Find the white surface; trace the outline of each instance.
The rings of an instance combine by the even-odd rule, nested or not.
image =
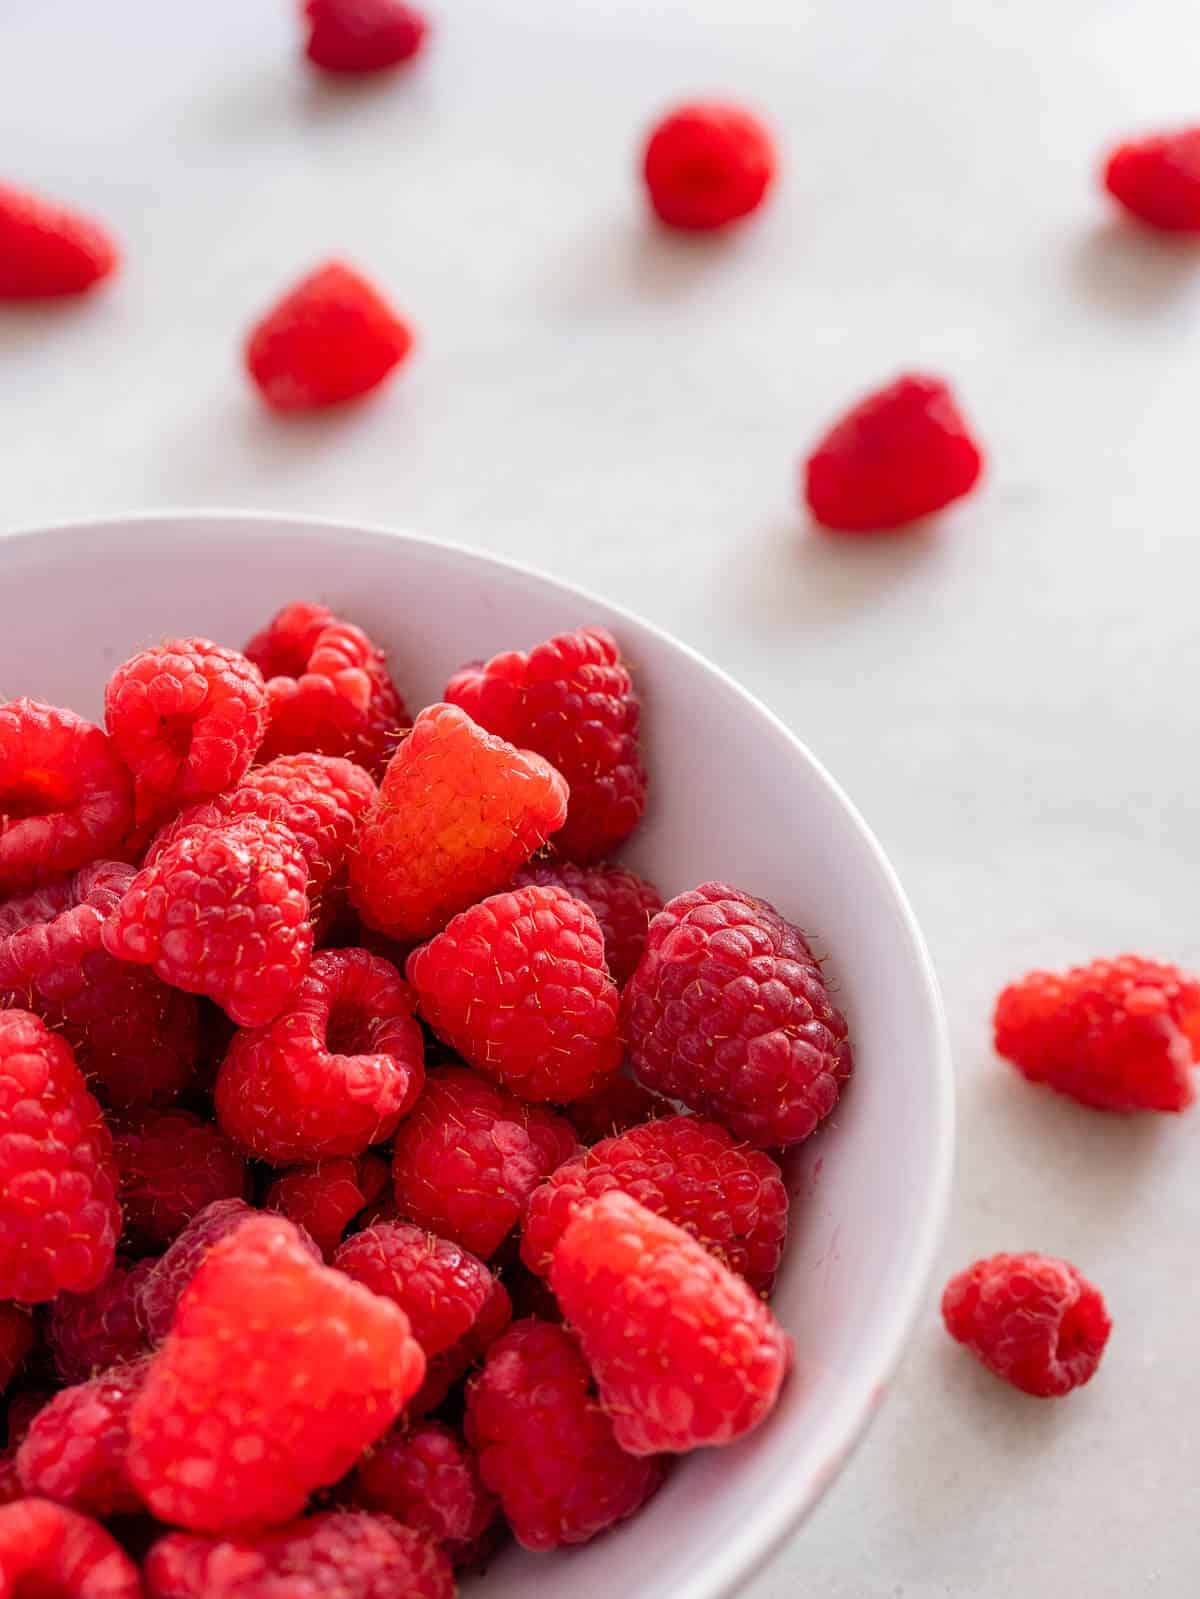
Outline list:
[[[890,851],[926,930],[948,1001],[961,1093],[962,1147],[945,1271],[991,1248],[1035,1246],[1068,1254],[1105,1286],[1117,1324],[1101,1377],[1061,1405],[1038,1406],[991,1383],[943,1340],[932,1295],[902,1382],[856,1462],[794,1546],[751,1590],[753,1599],[953,1599],[1189,1597],[1200,1578],[1197,1478],[1197,1114],[1168,1124],[1113,1122],[1023,1088],[989,1054],[987,1014],[996,986],[1023,967],[1133,947],[1200,965],[1194,785],[1200,635],[1194,469],[1200,338],[1200,258],[1115,227],[1093,184],[1097,154],[1114,134],[1196,116],[1195,12],[1185,0],[809,0],[437,0],[441,37],[411,79],[339,94],[312,84],[295,63],[291,0],[115,1],[9,0],[0,19],[0,122],[5,172],[94,206],[126,239],[130,268],[110,294],[83,309],[0,317],[0,519],[12,524],[142,505],[235,503],[393,521],[542,564],[640,610],[702,649],[779,711],[844,783]],[[907,363],[951,374],[992,453],[986,487],[928,535],[852,549],[810,535],[792,503],[792,460],[846,398]],[[236,371],[236,343],[249,317],[302,268],[336,250],[375,272],[419,324],[423,349],[380,402],[345,418],[288,428],[258,414]],[[658,107],[696,89],[743,95],[777,126],[788,168],[769,215],[729,242],[675,245],[644,227],[630,173],[639,130]]]

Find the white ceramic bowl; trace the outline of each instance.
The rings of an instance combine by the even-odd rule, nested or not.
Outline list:
[[[491,1599],[567,1594],[573,1599],[713,1599],[733,1592],[793,1531],[841,1467],[881,1398],[925,1287],[947,1194],[953,1142],[952,1073],[935,979],[914,918],[883,854],[851,804],[790,730],[701,657],[635,617],[560,583],[476,553],[404,535],[286,517],[220,514],[139,516],[0,537],[0,692],[26,694],[99,718],[105,677],[133,649],[172,634],[198,633],[238,646],[282,603],[300,597],[324,600],[384,642],[410,707],[434,701],[457,665],[587,622],[602,622],[617,634],[645,699],[645,745],[652,782],[650,810],[627,855],[671,894],[719,877],[768,898],[812,936],[850,1021],[856,1071],[835,1117],[788,1163],[794,1202],[791,1236],[773,1307],[797,1344],[797,1365],[773,1418],[743,1444],[686,1461],[643,1515],[583,1549],[538,1558],[514,1550],[494,1565],[485,1582]]]

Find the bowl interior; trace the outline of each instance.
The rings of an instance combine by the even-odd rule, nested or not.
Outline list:
[[[135,648],[173,634],[199,633],[238,646],[281,604],[297,597],[320,599],[358,621],[389,648],[396,678],[412,707],[437,699],[450,671],[466,660],[532,642],[585,621],[601,621],[616,632],[643,691],[652,805],[627,857],[670,894],[721,877],[769,899],[810,934],[850,1020],[857,1072],[833,1120],[787,1164],[794,1205],[791,1238],[773,1306],[797,1344],[797,1367],[771,1422],[742,1444],[687,1461],[643,1516],[585,1548],[546,1557],[507,1553],[487,1574],[492,1599],[562,1592],[576,1599],[709,1599],[732,1588],[781,1541],[836,1473],[880,1397],[924,1285],[946,1192],[952,1136],[949,1066],[937,992],[920,938],[895,878],[855,811],[801,744],[761,706],[689,650],[626,614],[547,579],[469,552],[403,536],[279,518],[162,516],[88,525],[0,539],[0,695],[28,695],[99,717],[107,673]]]

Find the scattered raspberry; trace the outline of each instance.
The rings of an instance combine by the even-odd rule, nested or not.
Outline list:
[[[423,47],[429,25],[425,15],[400,0],[306,0],[305,13],[311,30],[306,49],[307,59],[324,71],[340,74],[363,74],[390,68],[413,59]]]
[[[396,939],[416,939],[435,933],[455,914],[511,880],[512,873],[560,827],[566,813],[567,791],[563,778],[540,757],[483,732],[465,713],[446,704],[424,709],[393,758],[382,781],[379,807],[364,825],[359,849],[351,863],[351,896],[364,921]]]
[[[202,1531],[289,1519],[299,1513],[313,1489],[336,1482],[389,1426],[424,1377],[424,1358],[400,1309],[312,1259],[296,1228],[279,1216],[252,1216],[210,1249],[179,1302],[170,1331],[132,1413],[129,1465],[132,1482],[158,1518]]]
[[[358,398],[376,388],[411,351],[413,333],[370,282],[347,264],[330,260],[303,278],[252,328],[245,344],[246,368],[268,406],[280,413],[319,410]]]
[[[25,1498],[0,1508],[0,1594],[7,1599],[142,1599],[142,1587],[136,1566],[99,1522],[46,1500]]]
[[[526,654],[512,651],[460,670],[447,684],[446,700],[462,708],[485,730],[546,758],[570,787],[567,821],[553,839],[556,852],[575,860],[592,861],[607,854],[632,833],[646,804],[646,778],[638,750],[640,706],[615,640],[603,627],[584,627],[549,639]]]
[[[0,1141],[0,1298],[34,1302],[49,1300],[61,1291],[86,1292],[96,1287],[112,1268],[122,1217],[116,1201],[117,1178],[110,1135],[78,1069],[70,1046],[28,1011],[15,1009],[0,1011],[0,1126],[6,1130]]]
[[[483,1486],[475,1459],[454,1429],[437,1422],[424,1422],[410,1428],[399,1423],[360,1461],[352,1480],[352,1501],[363,1508],[388,1515],[426,1535],[437,1544],[463,1546],[480,1538],[496,1514],[496,1501]],[[453,1559],[454,1547],[447,1548]]]
[[[132,781],[104,732],[71,712],[24,699],[0,704],[0,897],[16,894],[66,875],[93,860],[118,854],[133,821]]]
[[[1118,145],[1108,157],[1103,174],[1104,187],[1128,213],[1150,227],[1169,232],[1200,233],[1200,127],[1193,127],[1167,134],[1152,136]]]
[[[347,1157],[326,1160],[315,1165],[298,1167],[283,1174],[272,1183],[265,1197],[264,1208],[281,1214],[303,1228],[315,1242],[326,1259],[331,1255],[341,1241],[350,1223],[373,1197],[366,1192],[359,1175],[359,1162]],[[385,1162],[377,1161],[386,1176],[387,1168]]]
[[[214,1201],[246,1196],[249,1177],[241,1155],[217,1128],[188,1111],[149,1112],[114,1138],[114,1153],[120,1177],[120,1197],[124,1214],[126,1235],[138,1245],[151,1248],[170,1243],[197,1214]]]
[[[115,1367],[79,1385],[62,1389],[36,1416],[17,1452],[17,1469],[26,1491],[98,1517],[138,1511],[142,1504],[126,1473],[130,1410],[146,1378],[148,1361]]]
[[[160,1342],[170,1330],[179,1301],[211,1247],[232,1232],[255,1211],[241,1198],[231,1198],[213,1202],[195,1215],[136,1287],[136,1306],[139,1323],[152,1344]],[[312,1258],[320,1260],[318,1247],[309,1240]],[[300,1228],[302,1240],[307,1237]]]
[[[133,1360],[145,1350],[146,1340],[137,1316],[137,1301],[141,1285],[156,1266],[154,1259],[135,1262],[118,1255],[111,1271],[90,1294],[59,1294],[50,1306],[45,1336],[57,1371],[64,1383],[77,1384],[110,1367]]]
[[[464,1068],[447,1067],[431,1074],[413,1112],[402,1124],[395,1139],[393,1172],[397,1205],[412,1221],[464,1246],[484,1260],[491,1256],[518,1220],[527,1199],[538,1183],[577,1151],[577,1142],[571,1124],[547,1109],[523,1104],[504,1090]]]
[[[559,887],[592,908],[603,933],[606,963],[615,981],[622,986],[637,966],[644,948],[650,922],[663,906],[663,900],[655,886],[626,867],[606,864],[584,867],[565,861],[532,863],[518,871],[514,880],[515,887],[534,885]]]
[[[28,1311],[14,1304],[0,1302],[0,1392],[4,1391],[23,1364],[34,1343],[34,1328],[32,1319]]]
[[[861,535],[894,530],[937,512],[972,491],[982,471],[983,456],[947,385],[938,378],[908,373],[861,400],[826,433],[804,463],[804,493],[813,519],[828,530]]]
[[[660,221],[669,227],[690,231],[711,231],[733,224],[757,210],[775,179],[777,159],[771,135],[756,117],[733,104],[704,102],[682,105],[663,118],[652,130],[643,155],[643,175],[652,208]]]
[[[1098,960],[1062,974],[1035,971],[1001,991],[994,1015],[995,1048],[1032,1081],[1042,1083],[1091,1107],[1118,1112],[1145,1110],[1178,1112],[1193,1101],[1192,1065],[1200,1049],[1200,982],[1173,967],[1128,954],[1112,960]]]
[[[105,949],[120,959],[149,966],[168,984],[215,999],[240,1026],[261,1026],[278,1015],[308,966],[313,936],[306,893],[307,871],[301,851],[290,833],[274,824],[249,818],[199,834],[184,834],[136,877],[102,931]]]
[[[52,202],[7,185],[0,185],[0,300],[20,300],[72,296],[84,293],[116,271],[120,254],[114,241],[101,225]]]
[[[618,1447],[612,1419],[599,1405],[577,1338],[569,1330],[532,1319],[516,1323],[490,1348],[484,1370],[471,1379],[467,1390],[466,1435],[476,1452],[483,1482],[497,1497],[518,1541],[528,1549],[541,1551],[584,1542],[638,1511],[659,1485],[663,1471],[660,1462],[636,1458]]]
[[[844,1019],[831,1003],[819,966],[802,934],[769,904],[722,883],[707,883],[670,901],[651,925],[645,955],[624,993],[624,1016],[632,1063],[644,1084],[721,1123],[736,1136],[756,1146],[785,1146],[806,1138],[833,1107],[852,1066]]]
[[[990,1371],[1027,1393],[1040,1397],[1058,1397],[1089,1381],[1097,1369],[1112,1327],[1102,1294],[1068,1262],[1036,1254],[999,1254],[980,1261],[950,1280],[943,1295],[942,1312],[947,1330],[955,1340],[965,1345]]]
[[[674,1115],[674,1107],[670,1101],[652,1093],[631,1077],[621,1072],[600,1082],[590,1093],[564,1106],[564,1113],[576,1129],[582,1142],[591,1145],[603,1139],[616,1136],[657,1117]]]
[[[566,1229],[556,1249],[550,1281],[566,1317],[577,1332],[621,1447],[638,1456],[727,1444],[753,1430],[773,1408],[790,1363],[792,1346],[764,1301],[688,1234],[622,1192],[609,1192],[582,1210]]]

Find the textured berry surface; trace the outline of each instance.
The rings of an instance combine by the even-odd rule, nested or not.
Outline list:
[[[460,1546],[480,1538],[496,1514],[496,1500],[483,1486],[474,1456],[453,1429],[439,1422],[424,1422],[410,1428],[401,1424],[391,1430],[360,1462],[354,1474],[351,1491],[354,1503],[368,1510],[386,1514],[443,1545]]]
[[[1193,127],[1120,144],[1108,157],[1103,174],[1104,185],[1112,197],[1137,220],[1155,229],[1175,233],[1200,233],[1200,127]]]
[[[31,1315],[20,1306],[9,1303],[0,1303],[0,1394],[5,1390],[23,1364],[34,1344],[34,1325]]]
[[[293,286],[251,330],[244,348],[247,370],[269,408],[284,413],[318,410],[359,398],[379,386],[410,351],[414,340],[410,329],[366,278],[344,262],[328,261]]]
[[[25,1498],[0,1508],[0,1594],[6,1599],[142,1599],[143,1590],[135,1564],[99,1522],[45,1499]]]
[[[972,1352],[990,1371],[1023,1391],[1039,1397],[1058,1397],[1090,1380],[1096,1372],[1112,1326],[1101,1293],[1067,1262],[1032,1253],[996,1255],[978,1262],[949,1281],[943,1296],[942,1313],[948,1333]]]
[[[61,1291],[87,1292],[104,1280],[112,1266],[122,1217],[116,1201],[117,1177],[110,1134],[76,1064],[70,1046],[28,1011],[0,1010],[0,1237],[0,1298],[36,1302],[51,1299]]]
[[[234,1230],[254,1212],[242,1198],[230,1198],[212,1202],[191,1219],[164,1253],[139,1280],[135,1289],[135,1304],[139,1323],[151,1343],[159,1343],[169,1331],[180,1299],[211,1247]]]
[[[632,832],[646,807],[646,778],[638,748],[640,706],[614,638],[601,627],[584,627],[549,639],[527,653],[510,652],[493,657],[487,664],[467,666],[450,679],[445,696],[491,733],[545,757],[567,782],[570,798],[566,822],[552,841],[557,852],[575,860],[592,861],[610,852]]]
[[[676,1109],[669,1100],[653,1093],[623,1071],[604,1080],[589,1093],[564,1107],[564,1114],[576,1129],[582,1142],[589,1145],[604,1139],[616,1136],[657,1117],[673,1115]]]
[[[421,1014],[437,1034],[479,1070],[527,1100],[565,1103],[586,1093],[619,1068],[622,1052],[618,1029],[619,994],[605,967],[602,932],[590,908],[560,888],[532,886],[487,898],[454,918],[444,931],[409,957],[406,970],[419,995]]]
[[[131,779],[104,731],[73,713],[26,699],[0,703],[0,895],[11,896],[61,877],[94,860],[118,854],[133,822],[133,791]]]
[[[401,1212],[421,1226],[459,1243],[484,1260],[492,1254],[515,1225],[533,1188],[578,1149],[575,1131],[564,1118],[544,1108],[526,1105],[504,1090],[468,1070],[448,1066],[431,1074],[412,1114],[402,1123],[395,1140],[393,1173],[396,1202]]]
[[[468,1383],[466,1436],[478,1455],[480,1473],[486,1486],[499,1497],[505,1515],[518,1541],[527,1548],[539,1551],[584,1542],[637,1511],[661,1483],[661,1463],[635,1457],[618,1447],[612,1420],[599,1405],[589,1371],[573,1332],[532,1318],[515,1324],[490,1348],[484,1369]]]
[[[565,861],[531,863],[517,872],[514,883],[517,888],[533,884],[560,887],[590,907],[599,922],[604,940],[605,959],[611,974],[618,985],[623,985],[636,967],[643,952],[651,919],[663,906],[663,899],[654,885],[625,867],[605,864],[588,867]]]
[[[642,171],[652,208],[661,222],[673,228],[691,231],[708,231],[723,228],[748,216],[761,205],[775,177],[777,157],[770,133],[756,117],[738,106],[717,102],[699,102],[682,105],[663,118],[653,129],[644,151]]]
[[[845,1021],[831,1003],[819,966],[802,934],[767,903],[722,883],[709,883],[671,900],[651,925],[644,956],[623,995],[625,1029],[634,1068],[645,1085],[722,1124],[736,1136],[758,1146],[784,1146],[805,1139],[833,1108],[852,1064]]]
[[[57,1373],[66,1384],[78,1384],[106,1368],[135,1359],[145,1349],[146,1341],[137,1313],[138,1291],[157,1262],[151,1259],[135,1262],[118,1255],[110,1272],[96,1288],[85,1294],[61,1293],[51,1304],[44,1331]]]
[[[306,0],[305,13],[310,29],[306,50],[307,59],[322,70],[339,74],[363,74],[390,68],[413,59],[423,46],[428,29],[427,19],[421,12],[399,0]]]
[[[168,984],[215,999],[240,1026],[261,1026],[278,1015],[308,966],[313,938],[306,888],[308,876],[303,854],[290,833],[275,824],[249,817],[213,830],[182,835],[136,877],[103,929],[103,944],[119,959],[150,966]]]
[[[22,300],[80,295],[113,274],[119,262],[119,252],[110,234],[99,224],[46,199],[0,183],[0,300]]]
[[[26,1498],[16,1467],[16,1449],[11,1448],[0,1451],[0,1507]]]
[[[427,1360],[426,1375],[421,1387],[408,1403],[405,1416],[411,1420],[426,1416],[440,1407],[456,1384],[482,1359],[491,1345],[509,1326],[513,1315],[511,1298],[504,1284],[497,1278],[492,1283],[490,1294],[474,1321],[458,1342]]]
[[[147,1375],[146,1361],[110,1369],[79,1385],[63,1389],[37,1414],[17,1452],[17,1470],[26,1492],[67,1505],[76,1510],[99,1517],[140,1510],[141,1502],[126,1472],[130,1411]]]
[[[688,1234],[623,1193],[610,1192],[583,1209],[566,1229],[556,1249],[550,1280],[567,1320],[575,1328],[621,1447],[640,1456],[730,1443],[756,1427],[772,1409],[791,1361],[791,1344],[763,1300]]]
[[[856,403],[822,438],[804,464],[804,494],[814,520],[827,529],[848,534],[867,534],[894,530],[937,512],[971,491],[982,472],[983,456],[947,385],[940,378],[908,373]]]
[[[148,1114],[114,1136],[114,1153],[120,1177],[120,1196],[127,1237],[139,1246],[152,1248],[170,1243],[193,1217],[214,1201],[246,1196],[249,1178],[242,1155],[218,1129],[191,1112],[180,1111]]]
[[[994,1018],[995,1047],[1031,1081],[1043,1083],[1094,1108],[1119,1112],[1184,1110],[1193,1100],[1192,1066],[1200,1044],[1200,982],[1171,966],[1128,955],[1099,961],[1058,974],[1036,970],[1003,990],[997,1001]]]
[[[422,711],[390,763],[381,785],[379,806],[364,824],[359,849],[351,864],[351,891],[355,906],[368,924],[398,940],[422,938],[441,929],[453,915],[510,881],[513,872],[561,826],[567,809],[567,788],[561,776],[540,757],[486,733],[460,709],[437,704]]]
[[[344,1156],[301,1167],[284,1173],[271,1184],[264,1199],[264,1208],[282,1214],[306,1231],[327,1259],[332,1254],[342,1239],[350,1223],[378,1192],[360,1170],[361,1162]],[[386,1184],[388,1167],[383,1161],[377,1161]],[[376,1157],[361,1157],[366,1160],[376,1163]]]
[[[133,1410],[129,1464],[134,1485],[158,1518],[198,1530],[218,1531],[259,1522],[282,1521],[299,1514],[312,1490],[337,1481],[388,1427],[424,1377],[424,1358],[399,1308],[313,1260],[295,1227],[279,1216],[251,1216],[209,1250],[178,1304],[174,1321]]]

